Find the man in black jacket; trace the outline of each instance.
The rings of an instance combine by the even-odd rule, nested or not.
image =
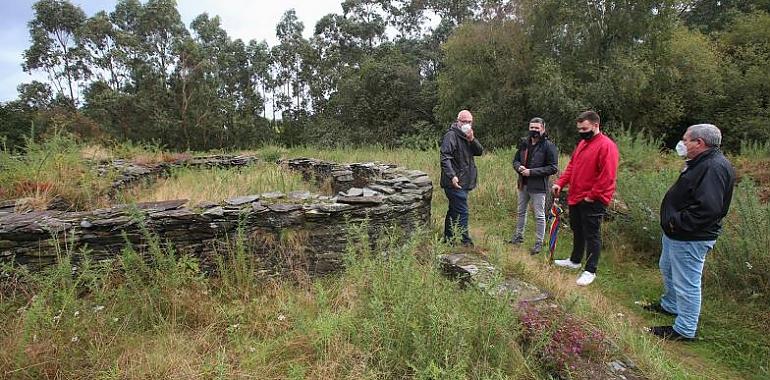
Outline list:
[[[557,173],[558,169],[558,152],[556,146],[548,138],[545,132],[545,124],[543,118],[535,117],[529,123],[529,133],[527,138],[520,143],[513,159],[513,168],[518,174],[518,219],[516,228],[511,243],[516,244],[524,243],[523,235],[526,222],[528,206],[531,202],[536,222],[536,241],[530,253],[534,255],[541,251],[545,234],[546,224],[546,194],[550,190],[549,177]]]
[[[445,219],[444,240],[452,243],[454,232],[457,228],[461,234],[461,242],[465,245],[474,245],[468,233],[468,220],[469,216],[467,200],[468,192],[476,188],[477,176],[477,170],[473,156],[480,156],[483,152],[483,148],[479,141],[475,138],[472,126],[473,122],[473,116],[469,111],[465,110],[458,113],[457,121],[451,125],[443,137],[440,149],[441,174],[440,185],[444,189],[449,205]]]
[[[650,328],[650,332],[664,339],[689,341],[694,339],[700,312],[702,271],[707,253],[712,249],[721,231],[721,220],[728,213],[736,177],[733,167],[718,148],[721,142],[721,131],[715,126],[708,123],[690,126],[677,146],[677,153],[687,159],[685,168],[664,197],[660,210],[660,223],[663,231],[662,242],[662,251],[659,264],[664,284],[664,292],[659,303],[646,306],[648,310],[676,316],[673,326],[658,326]]]

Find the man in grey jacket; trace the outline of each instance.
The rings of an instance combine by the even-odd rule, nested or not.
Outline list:
[[[517,185],[518,189],[518,219],[516,228],[511,243],[520,245],[524,240],[523,235],[526,222],[528,204],[532,203],[535,219],[536,240],[530,252],[533,256],[542,250],[546,226],[546,196],[550,188],[549,177],[557,173],[558,169],[558,152],[556,147],[547,137],[543,118],[536,117],[529,122],[528,137],[520,143],[513,159],[513,166],[518,175]]]
[[[454,236],[454,231],[458,230],[461,235],[461,241],[463,245],[472,246],[473,242],[468,232],[468,222],[469,214],[467,201],[468,193],[476,187],[477,179],[477,170],[473,156],[480,156],[483,152],[483,148],[479,141],[475,138],[473,128],[473,116],[467,109],[459,112],[456,122],[452,124],[443,137],[440,149],[440,156],[441,172],[440,185],[444,189],[449,205],[445,219],[444,234],[444,241],[452,243]]]

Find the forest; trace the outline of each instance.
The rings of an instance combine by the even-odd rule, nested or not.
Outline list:
[[[551,137],[565,148],[575,143],[574,118],[583,109],[599,111],[608,132],[626,130],[660,137],[662,145],[673,146],[688,125],[703,122],[715,123],[724,133],[723,149],[738,154],[743,147],[770,139],[770,0],[651,1],[465,0],[343,0],[341,14],[328,14],[312,25],[302,25],[293,9],[285,11],[275,30],[278,43],[270,47],[265,41],[233,39],[223,30],[219,16],[203,13],[185,26],[173,0],[119,0],[112,10],[89,15],[69,0],[41,0],[34,4],[34,18],[28,22],[30,45],[24,52],[23,71],[46,74],[48,81],[18,84],[18,99],[0,104],[0,134],[5,150],[20,150],[26,138],[40,139],[64,131],[84,141],[147,143],[173,150],[237,149],[265,145],[335,147],[377,145],[431,150],[460,108],[474,111],[478,133],[489,149],[511,146],[523,135],[527,120],[538,115],[546,120]]]

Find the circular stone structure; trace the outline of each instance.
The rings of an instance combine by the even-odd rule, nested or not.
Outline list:
[[[278,161],[282,167],[303,173],[304,179],[331,186],[334,195],[323,195],[304,192],[251,194],[220,201],[188,206],[186,199],[115,206],[111,208],[77,212],[51,210],[20,213],[0,211],[0,261],[26,265],[32,270],[55,264],[65,248],[76,262],[86,254],[94,261],[112,260],[128,243],[141,252],[148,247],[148,237],[157,236],[162,245],[172,245],[176,252],[192,254],[200,258],[204,268],[215,262],[215,256],[233,252],[227,249],[240,236],[248,242],[249,251],[268,272],[303,270],[313,277],[342,269],[342,259],[352,226],[365,226],[370,242],[374,242],[389,229],[396,228],[407,233],[429,224],[433,186],[430,178],[423,172],[375,162],[343,164],[305,158]]]

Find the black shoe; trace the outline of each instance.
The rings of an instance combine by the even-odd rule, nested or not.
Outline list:
[[[658,301],[658,303],[654,303],[642,306],[643,309],[649,311],[657,313],[675,317],[678,315],[675,313],[670,312],[664,309]]]
[[[648,328],[650,333],[659,337],[665,340],[674,341],[679,341],[690,342],[696,340],[693,338],[685,337],[674,330],[672,326],[656,326]]]
[[[461,244],[465,247],[473,248],[474,246],[474,245],[473,241],[466,241]]]
[[[535,255],[541,252],[542,248],[542,242],[536,242],[530,252],[531,255]]]

